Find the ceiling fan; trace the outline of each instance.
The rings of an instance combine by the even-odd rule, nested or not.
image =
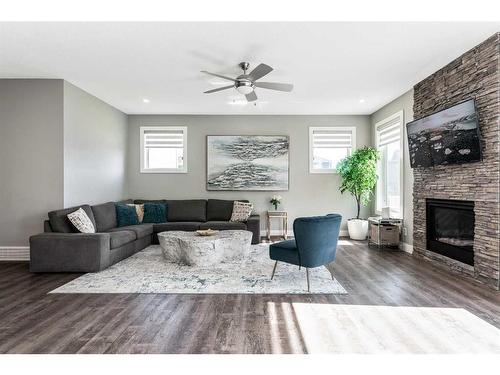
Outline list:
[[[269,82],[257,82],[257,80],[265,76],[274,69],[263,63],[260,64],[248,74],[247,73],[250,64],[247,62],[242,62],[238,65],[244,72],[236,78],[232,78],[202,70],[201,72],[227,80],[232,81],[234,84],[206,91],[203,93],[212,93],[232,88],[236,88],[237,91],[245,96],[248,102],[257,101],[257,96],[255,92],[255,88],[261,88],[280,91],[290,92],[293,88],[293,84]]]

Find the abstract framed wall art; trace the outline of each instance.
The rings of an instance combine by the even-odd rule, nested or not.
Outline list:
[[[281,191],[288,190],[289,180],[289,136],[230,135],[221,136],[207,136],[207,190],[214,191]]]

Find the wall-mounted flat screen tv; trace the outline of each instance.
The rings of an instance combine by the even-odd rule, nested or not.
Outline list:
[[[459,164],[480,161],[481,157],[480,135],[477,115],[474,100],[472,99],[406,124],[411,167],[427,167],[446,164]]]

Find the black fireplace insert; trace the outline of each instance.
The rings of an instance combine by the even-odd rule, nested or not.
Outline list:
[[[474,202],[468,201],[433,199],[426,199],[427,249],[437,253],[470,265],[474,265],[474,254],[473,250],[474,238]]]

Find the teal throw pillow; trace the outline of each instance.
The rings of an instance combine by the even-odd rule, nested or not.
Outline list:
[[[156,203],[144,203],[144,214],[143,223],[163,223],[167,221],[167,215],[168,207],[166,204]]]
[[[116,204],[115,206],[116,208],[117,226],[122,227],[132,225],[138,225],[139,221],[135,207],[124,204]]]

